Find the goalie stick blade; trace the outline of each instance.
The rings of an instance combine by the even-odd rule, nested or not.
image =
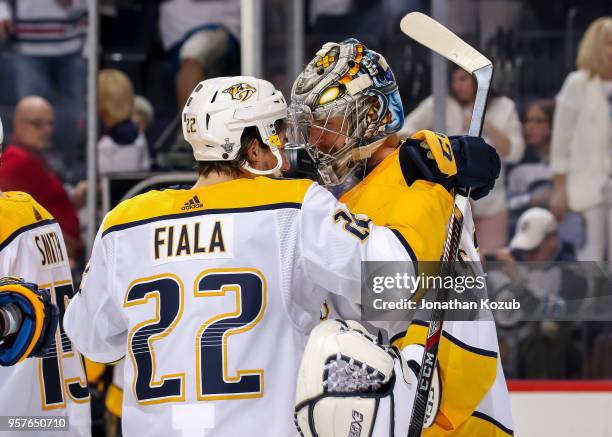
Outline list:
[[[491,61],[448,29],[433,19],[426,15],[418,12],[413,12],[408,14],[401,20],[400,27],[403,32],[416,41],[434,51],[472,74],[477,70],[488,65],[491,65]]]
[[[472,118],[468,134],[474,136],[480,136],[482,129],[489,89],[493,72],[493,67],[491,61],[448,29],[435,20],[424,14],[416,12],[408,13],[401,21],[400,27],[403,32],[413,39],[459,66],[474,76],[478,85]]]

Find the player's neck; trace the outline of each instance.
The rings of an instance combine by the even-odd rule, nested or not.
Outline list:
[[[396,149],[399,143],[399,138],[397,134],[393,134],[388,137],[385,140],[377,150],[372,154],[371,158],[367,161],[368,168],[372,168],[377,166],[381,162],[390,154]]]
[[[194,189],[201,187],[209,186],[237,179],[236,177],[231,175],[226,174],[222,174],[215,172],[213,172],[206,176],[200,175],[198,179],[192,188]]]

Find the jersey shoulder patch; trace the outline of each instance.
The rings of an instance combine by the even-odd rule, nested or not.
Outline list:
[[[39,226],[43,226],[55,222],[52,215],[28,194],[23,192],[13,191],[0,194],[0,216],[3,217],[0,227],[0,251],[21,233]]]
[[[176,189],[154,190],[136,196],[121,203],[108,213],[102,226],[102,236],[112,231],[121,229],[159,220],[218,213],[246,212],[267,209],[276,209],[284,207],[299,208],[307,191],[313,182],[309,180],[276,180],[265,177],[241,178],[218,184],[190,189]]]

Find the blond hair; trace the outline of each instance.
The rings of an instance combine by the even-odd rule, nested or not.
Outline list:
[[[612,36],[612,17],[600,17],[590,24],[580,43],[576,62],[578,69],[587,71],[591,77],[596,76],[603,76],[608,74],[607,67],[604,57],[605,43],[606,37]]]
[[[106,117],[114,123],[117,123],[131,118],[134,102],[134,91],[130,79],[121,71],[114,69],[104,69],[99,72],[98,80],[99,92],[99,104],[100,110],[106,112]]]

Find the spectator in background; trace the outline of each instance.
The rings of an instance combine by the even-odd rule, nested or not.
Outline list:
[[[535,162],[535,161],[549,164],[550,146],[555,105],[555,100],[543,99],[532,102],[527,108],[524,126],[524,135],[527,146],[522,162],[530,161]]]
[[[71,169],[79,157],[79,134],[78,125],[84,123],[86,65],[82,54],[87,28],[87,0],[0,0],[0,40],[12,37],[14,50],[18,53],[15,62],[15,76],[18,98],[34,95],[42,96],[51,102],[54,108],[58,109],[57,120],[61,137],[62,154],[67,164],[66,168]]]
[[[98,142],[97,148],[98,152],[98,169],[101,175],[113,172],[123,172],[149,170],[150,163],[146,139],[132,119],[134,104],[134,93],[132,85],[128,77],[119,70],[109,69],[100,70],[98,81],[99,91],[99,115],[104,125],[103,135]]]
[[[227,73],[228,67],[227,63],[233,55],[238,56],[238,42],[240,27],[240,0],[209,0],[205,1],[191,0],[170,0],[162,3],[160,7],[160,32],[164,49],[171,52],[178,68],[177,85],[178,108],[181,112],[191,92],[199,82],[205,79]]]
[[[132,121],[138,128],[141,133],[144,134],[146,130],[152,123],[155,115],[153,107],[148,99],[140,95],[136,95],[134,99],[134,106],[132,114]]]
[[[539,207],[548,208],[553,190],[553,179],[550,167],[550,147],[555,104],[553,100],[537,100],[528,105],[524,123],[524,135],[527,146],[522,160],[514,166],[509,166],[507,187],[508,193],[508,204],[510,223],[510,233],[512,234],[519,215],[527,209],[533,207]],[[584,226],[582,218],[577,214],[569,212],[559,224],[559,232],[562,240],[579,249],[584,243]]]
[[[170,0],[162,2],[160,9],[159,29],[164,49],[170,53],[177,73],[176,87],[177,93],[178,113],[181,113],[190,94],[199,82],[207,78],[237,74],[239,65],[239,54],[238,43],[240,28],[240,0]],[[178,169],[190,169],[194,166],[191,148],[184,139],[179,122],[175,140],[171,147],[155,156],[160,167]]]
[[[524,136],[527,146],[522,159],[516,165],[508,166],[508,181],[507,185],[508,195],[508,203],[510,214],[517,216],[528,207],[535,206],[548,207],[552,190],[552,176],[549,166],[549,156],[554,108],[554,100],[537,100],[530,104],[527,109],[524,124]]]
[[[608,259],[612,259],[612,181],[611,177],[612,129],[612,17],[602,17],[593,22],[587,30],[580,44],[577,59],[578,70],[568,76],[558,96],[552,135],[551,168],[554,175],[554,191],[550,204],[551,211],[561,220],[569,210],[582,213],[586,224],[586,243],[577,256],[582,260],[603,261],[607,247]]]
[[[23,191],[29,194],[55,217],[61,228],[65,238],[70,257],[75,258],[80,254],[82,247],[78,218],[75,208],[58,177],[48,164],[44,153],[50,149],[54,128],[54,112],[49,102],[39,96],[31,96],[23,99],[19,102],[15,110],[13,122],[13,131],[10,143],[4,150],[2,154],[2,164],[0,168],[0,191]]]
[[[551,212],[543,208],[535,207],[524,212],[518,220],[517,231],[510,243],[510,248],[513,252],[513,257],[521,261],[534,262],[569,261],[575,261],[575,257],[573,249],[569,244],[562,241],[559,235],[557,221]]]
[[[483,136],[487,142],[496,148],[504,164],[516,163],[522,158],[524,147],[521,124],[513,101],[506,97],[492,94],[489,102],[483,128]],[[504,170],[502,165],[502,171],[494,189],[488,196],[474,203],[473,210],[478,241],[483,252],[491,252],[503,247],[507,244],[508,215],[507,211]],[[463,69],[456,68],[451,73],[450,95],[446,103],[446,130],[449,135],[458,135],[467,134],[470,122],[477,89],[475,79]],[[431,95],[406,117],[404,126],[400,135],[408,136],[420,130],[434,128],[434,99]]]
[[[520,342],[518,369],[520,378],[535,378],[558,379],[575,378],[580,374],[581,358],[579,350],[573,345],[568,325],[562,325],[557,322],[545,320],[536,324],[533,330]],[[574,249],[561,240],[556,219],[548,210],[541,208],[531,208],[520,216],[517,233],[510,243],[510,249],[524,261],[546,263],[553,261],[575,261]],[[550,307],[552,311],[563,311],[566,301],[585,297],[571,295],[573,285],[578,285],[577,289],[587,288],[580,278],[565,270],[561,271],[560,280],[555,280],[555,275],[543,276],[547,273],[544,269],[536,270],[514,278],[515,281],[531,283],[531,290],[539,299],[542,304]]]
[[[527,210],[519,218],[516,235],[512,239],[508,248],[504,248],[487,257],[489,261],[496,261],[501,264],[489,264],[487,281],[491,298],[496,301],[510,301],[516,298],[521,304],[521,310],[495,313],[499,328],[500,345],[506,353],[502,355],[505,372],[513,377],[547,377],[554,378],[574,376],[579,372],[579,354],[573,346],[567,331],[553,322],[533,323],[522,323],[526,320],[537,320],[550,315],[561,315],[567,310],[566,302],[579,302],[585,298],[588,289],[586,275],[579,272],[575,265],[560,264],[559,261],[575,261],[574,248],[561,240],[557,221],[551,212],[543,208],[535,207]],[[530,346],[541,344],[541,349],[534,351]]]

